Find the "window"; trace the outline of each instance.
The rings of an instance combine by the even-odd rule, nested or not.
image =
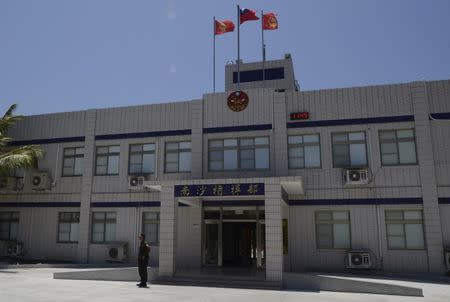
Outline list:
[[[167,142],[165,146],[166,153],[165,158],[165,172],[171,173],[176,172],[191,172],[191,142]]]
[[[119,175],[119,164],[120,146],[100,146],[102,147],[97,147],[96,152],[96,166],[95,175]]]
[[[78,232],[80,212],[61,212],[59,213],[58,230],[58,242],[74,242],[74,243],[78,242]]]
[[[289,167],[290,169],[309,168],[317,168],[321,166],[320,153],[320,138],[318,134],[311,135],[288,136],[288,151]]]
[[[415,140],[414,130],[410,129],[405,130],[393,130],[383,131],[385,130],[379,132],[381,155],[381,159],[382,165],[400,165],[417,164]]]
[[[255,138],[245,138],[233,139],[211,140],[209,142],[209,171],[249,170],[269,169],[269,137],[257,137]]]
[[[136,144],[130,145],[129,160],[129,175],[136,174],[149,174],[154,173],[155,159],[155,144]]]
[[[239,79],[241,83],[258,81],[262,81],[263,79],[263,72],[262,68],[257,70],[240,71],[240,79]],[[275,80],[284,79],[284,69],[283,67],[279,67],[277,68],[268,68],[264,69],[264,79],[267,80]],[[237,76],[238,78],[238,74],[237,72],[233,72],[233,83],[237,83],[238,81]]]
[[[350,248],[350,226],[349,211],[320,211],[315,213],[316,227],[316,238],[317,248],[322,249],[343,249]]]
[[[334,167],[360,167],[367,166],[366,145],[366,141],[365,132],[352,132],[348,133],[333,133],[332,136],[333,158]]]
[[[92,236],[92,243],[99,243],[110,242],[115,240],[116,226],[116,213],[112,212],[93,212]]]
[[[158,243],[159,241],[159,213],[155,212],[144,212],[143,215],[143,233],[144,233],[146,237],[146,241],[149,243]]]
[[[17,240],[18,231],[19,219],[19,212],[0,212],[0,240]]]
[[[63,157],[63,169],[62,176],[81,176],[83,172],[84,149],[83,147],[76,147],[74,148],[64,148]]]
[[[386,222],[386,227],[388,247],[390,249],[425,249],[424,239],[423,226],[422,210],[390,210],[385,212]]]

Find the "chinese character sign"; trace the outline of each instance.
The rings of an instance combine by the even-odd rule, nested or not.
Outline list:
[[[174,191],[175,197],[191,197],[214,196],[259,196],[264,195],[264,183],[242,183],[240,184],[213,184],[191,185],[176,185]]]

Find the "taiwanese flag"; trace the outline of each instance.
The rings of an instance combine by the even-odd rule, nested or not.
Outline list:
[[[260,17],[256,16],[256,12],[255,10],[245,9],[240,9],[240,24],[244,23],[246,21],[259,20],[259,18]]]
[[[263,25],[263,30],[274,30],[278,29],[278,26],[277,15],[273,13],[265,13],[267,14],[263,14],[263,21],[262,19]]]
[[[233,32],[235,26],[233,22],[229,20],[225,20],[221,21],[215,20],[214,33],[216,35],[220,35],[229,32]]]

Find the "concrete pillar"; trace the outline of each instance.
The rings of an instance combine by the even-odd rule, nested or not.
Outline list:
[[[203,142],[203,100],[197,100],[192,102],[191,107],[191,117],[192,121],[191,132],[192,130],[191,137],[191,179],[201,179],[203,172],[203,158],[202,154]]]
[[[266,265],[266,280],[280,282],[281,285],[283,274],[283,262],[282,229],[282,205],[281,188],[279,180],[274,178],[267,178],[265,182],[265,215],[266,241],[265,245],[266,259],[265,257]]]
[[[201,240],[202,236],[202,207],[190,206],[190,213],[191,217],[192,231],[190,241],[191,252],[192,258],[192,262],[190,266],[193,268],[200,268],[202,261],[201,256],[202,258],[202,244]]]
[[[175,199],[174,194],[174,184],[170,182],[166,182],[162,184],[160,196],[161,207],[160,205],[160,235],[159,258],[159,276],[173,276],[175,272],[176,250],[176,233],[177,229],[176,227],[178,204]]]
[[[95,153],[95,137],[96,115],[96,110],[87,110],[85,118],[85,135],[84,152],[83,173],[81,193],[80,220],[78,234],[79,238],[78,239],[77,258],[79,263],[87,263],[89,259],[90,228],[90,206],[92,191],[92,182],[94,165],[93,165]]]
[[[422,188],[425,238],[428,255],[429,272],[440,273],[444,271],[443,247],[441,224],[439,210],[437,186],[436,181],[431,131],[429,116],[429,106],[424,82],[413,82],[410,87],[414,113],[418,163],[420,168],[420,177]]]
[[[273,101],[273,130],[274,130],[272,143],[275,156],[274,164],[275,174],[277,176],[288,176],[288,159],[287,136],[287,131],[286,124],[287,120],[286,103],[286,93],[276,93],[275,91]]]

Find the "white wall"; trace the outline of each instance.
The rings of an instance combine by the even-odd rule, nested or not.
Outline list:
[[[407,250],[396,251],[388,250],[386,240],[386,230],[384,216],[384,211],[388,209],[413,209],[420,208],[420,205],[391,206],[379,206],[378,210],[380,219],[378,221],[377,206],[354,205],[350,206],[291,206],[289,218],[289,255],[292,271],[345,271],[346,250],[329,250],[317,249],[316,244],[315,219],[315,211],[324,210],[350,211],[351,243],[351,249],[368,249],[376,256],[375,260],[375,267],[392,272],[424,272],[428,271],[426,250],[414,251],[405,251]],[[381,258],[380,255],[380,242],[381,244]],[[381,235],[381,242],[379,239]]]

